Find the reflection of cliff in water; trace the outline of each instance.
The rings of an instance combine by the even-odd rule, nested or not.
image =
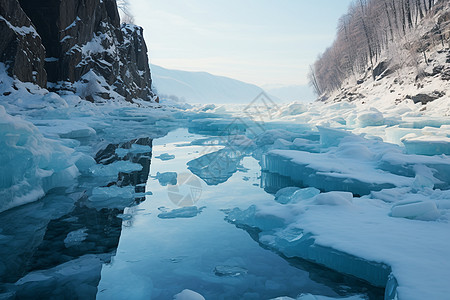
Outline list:
[[[150,168],[152,152],[151,153],[152,143],[152,139],[148,138],[142,138],[136,139],[120,144],[110,144],[102,150],[97,153],[95,159],[98,163],[107,165],[117,161],[128,161],[142,165],[142,170],[128,173],[120,172],[118,175],[117,181],[109,183],[108,186],[116,185],[120,187],[129,186],[131,185],[135,187],[135,193],[145,193],[145,185],[148,179]],[[118,149],[129,150],[123,157],[118,155]],[[145,200],[144,196],[135,198],[137,204]],[[138,149],[133,151],[133,145],[139,146],[143,146]]]
[[[209,185],[217,185],[225,182],[236,172],[242,167],[241,162],[246,153],[229,148],[225,148],[218,151],[206,154],[198,158],[188,162],[188,168],[191,172],[205,181]]]
[[[90,206],[86,191],[78,190],[69,194],[63,190],[53,190],[42,200],[0,214],[0,223],[5,224],[0,231],[0,293],[10,293],[17,298],[55,298],[68,299],[77,298],[77,292],[84,299],[95,299],[102,265],[109,262],[117,249],[124,219],[124,208],[94,207]],[[150,169],[152,138],[139,138],[125,143],[109,145],[97,153],[96,158],[97,163],[108,164],[119,160],[128,161],[142,165],[142,170],[118,174],[116,181],[111,182],[106,186],[134,186],[135,191],[142,195],[135,198],[133,203],[137,204],[145,200],[144,192]],[[130,151],[120,158],[115,151],[119,148]],[[139,151],[132,151],[137,147]],[[85,179],[88,183],[90,178]]]

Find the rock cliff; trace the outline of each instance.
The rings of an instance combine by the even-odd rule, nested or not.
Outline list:
[[[46,87],[47,77],[44,67],[45,51],[40,38],[30,20],[24,12],[17,1],[8,0],[0,2],[0,61],[7,65],[9,74],[24,82],[32,82],[42,87]]]
[[[5,0],[0,2],[0,26],[9,34],[0,36],[0,59],[8,68],[8,72],[19,80],[33,82],[54,91],[70,90],[90,101],[100,102],[123,96],[128,102],[134,99],[153,100],[154,96],[151,90],[151,76],[148,62],[147,51],[142,28],[127,24],[120,24],[120,18],[115,0]]]

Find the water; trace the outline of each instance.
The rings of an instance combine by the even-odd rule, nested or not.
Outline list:
[[[229,153],[223,154],[223,147],[211,141],[211,137],[190,133],[185,129],[178,129],[156,140],[127,141],[109,147],[109,151],[99,153],[97,160],[113,161],[118,148],[129,149],[133,143],[152,146],[152,153],[129,154],[122,159],[142,164],[143,168],[140,172],[121,173],[116,180],[108,178],[86,178],[81,180],[80,187],[70,192],[54,191],[42,200],[1,214],[0,223],[5,225],[0,232],[1,253],[0,270],[1,277],[0,294],[19,297],[105,299],[172,299],[174,295],[185,289],[196,291],[208,299],[268,299],[281,296],[295,297],[303,292],[334,297],[355,294],[366,294],[373,299],[382,298],[382,292],[352,278],[300,260],[288,259],[258,244],[253,237],[257,232],[250,228],[238,228],[225,220],[227,210],[238,208],[245,209],[256,202],[273,201],[273,196],[264,190],[274,192],[276,185],[267,185],[267,175],[261,174],[259,162],[247,153],[233,153],[230,161],[224,161]],[[89,189],[94,185],[125,187],[131,184],[139,195],[132,199],[108,199],[98,202],[91,202]],[[33,271],[32,276],[15,284],[18,279]],[[105,206],[106,201],[114,201],[114,205]]]

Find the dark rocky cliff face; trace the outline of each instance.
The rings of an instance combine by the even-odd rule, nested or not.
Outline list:
[[[36,43],[31,49],[31,54],[26,58],[32,58],[41,63],[35,67],[37,73],[42,77],[46,74],[48,78],[48,88],[55,91],[66,90],[72,90],[89,101],[104,101],[121,95],[128,101],[135,99],[152,100],[154,96],[151,90],[151,76],[148,63],[147,49],[143,36],[142,28],[132,25],[120,25],[120,18],[115,0],[2,0],[0,6],[0,13],[5,20],[0,19],[4,24],[6,20],[13,20],[20,26],[33,25],[37,32]],[[9,61],[20,62],[18,55],[9,54],[0,47],[1,61],[5,62]],[[35,48],[45,48],[45,67],[43,61],[42,52],[38,60],[35,56]],[[22,81],[32,81],[26,76],[20,72],[9,72]],[[21,13],[9,14],[2,12],[11,6],[16,7]],[[40,78],[33,81],[41,85],[45,85],[45,79]],[[17,49],[27,48],[28,45],[18,45]],[[2,45],[4,39],[2,35],[0,43]],[[19,38],[16,33],[15,40]]]
[[[8,68],[9,75],[17,77],[20,81],[35,83],[42,87],[46,87],[47,77],[46,72],[44,68],[45,50],[42,45],[41,40],[30,20],[24,12],[17,1],[6,1],[2,0],[0,3],[0,62],[3,62]]]

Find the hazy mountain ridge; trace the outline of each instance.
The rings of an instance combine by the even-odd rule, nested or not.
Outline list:
[[[260,87],[227,77],[214,75],[206,72],[193,72],[168,69],[155,65],[151,65],[153,80],[153,84],[160,98],[164,98],[185,101],[191,103],[241,103],[250,102],[263,91]]]

